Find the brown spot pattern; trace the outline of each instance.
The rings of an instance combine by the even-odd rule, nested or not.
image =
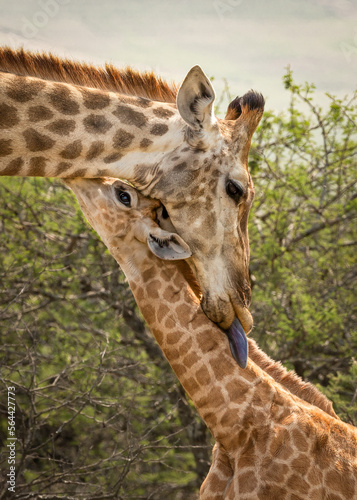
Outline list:
[[[175,113],[172,111],[162,107],[158,108],[155,108],[153,109],[153,113],[159,118],[167,119],[174,115]]]
[[[113,163],[121,159],[124,156],[120,153],[113,153],[113,154],[106,156],[103,161],[107,164]]]
[[[168,132],[168,126],[165,124],[156,124],[151,128],[150,133],[153,135],[157,136],[161,136]]]
[[[178,172],[180,172],[187,168],[187,163],[185,162],[183,162],[174,166],[173,171]]]
[[[19,119],[17,115],[17,111],[16,108],[5,103],[1,104],[0,105],[0,129],[7,129],[12,127],[18,124],[19,123]]]
[[[109,176],[109,173],[107,169],[98,169],[96,173],[99,177],[105,177]],[[118,227],[120,226],[119,222],[117,227],[116,225],[116,231],[119,231]],[[126,227],[124,223],[122,229],[123,231],[125,227]]]
[[[199,361],[201,358],[194,352],[192,352],[185,356],[185,357],[183,360],[184,365],[188,368],[189,368]]]
[[[211,368],[212,368],[216,378],[219,381],[223,379],[225,377],[230,375],[232,369],[231,365],[224,363],[223,365],[220,357],[216,357],[211,360],[210,363]]]
[[[37,106],[30,106],[28,110],[28,116],[30,121],[36,123],[40,121],[43,121],[51,119],[54,115],[54,113],[48,108],[45,106],[39,105]]]
[[[140,148],[145,149],[149,147],[153,142],[153,141],[147,138],[143,138],[140,143]]]
[[[110,104],[110,98],[108,94],[100,91],[90,90],[83,88],[80,89],[83,97],[83,103],[85,107],[89,109],[94,110],[102,109],[106,107]]]
[[[310,465],[309,461],[306,460],[306,456],[305,454],[301,454],[293,460],[291,464],[293,470],[298,471],[304,478],[308,472]]]
[[[163,320],[169,312],[171,310],[165,305],[161,305],[157,312],[157,318],[159,322],[162,322]]]
[[[160,288],[160,281],[158,280],[154,280],[147,284],[147,294],[153,299],[158,299],[159,297],[158,291]]]
[[[8,155],[12,153],[13,151],[11,144],[12,141],[9,139],[0,139],[0,157],[3,157]]]
[[[209,399],[211,403],[211,407],[216,407],[224,405],[225,401],[220,388],[218,387],[214,387],[210,392]]]
[[[209,212],[207,216],[205,218],[202,224],[204,231],[208,231],[214,234],[213,231],[215,232],[217,224],[217,219],[216,215],[212,212]],[[205,206],[206,210],[210,210],[209,206],[207,203]]]
[[[287,464],[283,463],[279,463],[278,461],[274,461],[267,471],[270,483],[271,482],[275,482],[280,483],[282,478],[289,472],[289,467]],[[241,465],[241,461],[239,461],[239,465]],[[306,456],[305,458],[305,463],[306,461]],[[254,466],[254,463],[251,465]]]
[[[145,319],[149,324],[156,321],[156,313],[155,309],[152,305],[148,304],[144,305],[146,306],[141,307],[141,310],[143,315]]]
[[[151,267],[147,269],[142,273],[142,277],[144,282],[148,282],[151,278],[152,279],[156,278],[156,270],[154,266],[151,266]]]
[[[189,338],[178,348],[179,356],[183,356],[187,354],[190,349],[192,348],[193,342],[192,338]]]
[[[117,117],[122,123],[129,125],[133,125],[139,128],[145,126],[148,120],[146,116],[141,112],[134,110],[128,106],[118,105],[116,110],[112,114]]]
[[[197,370],[196,374],[196,378],[199,384],[203,385],[207,385],[210,381],[211,379],[210,374],[206,366],[203,366]]]
[[[32,152],[44,151],[52,148],[55,143],[55,141],[48,136],[43,134],[41,134],[32,128],[24,130],[23,135],[25,139],[27,148]]]
[[[88,151],[86,156],[86,160],[92,160],[98,157],[104,150],[104,142],[102,141],[97,141],[92,143]]]
[[[172,361],[170,363],[178,378],[182,377],[185,373],[187,370],[185,366],[185,365]]]
[[[113,124],[106,119],[103,115],[89,114],[83,121],[84,126],[87,132],[91,134],[103,134],[107,132],[113,125]]]
[[[307,477],[307,479],[309,482],[309,484],[313,486],[320,485],[323,479],[323,475],[321,471],[320,472],[317,468],[313,468],[309,473]]]
[[[178,335],[176,331],[171,331],[166,334],[166,343],[169,345],[176,345],[179,340],[179,339]],[[174,323],[172,319],[172,317],[168,317],[167,319],[166,317],[165,328],[170,330],[170,329],[174,327]],[[172,352],[171,350],[170,348],[170,352]]]
[[[184,304],[186,303],[180,305],[176,308],[176,312],[178,316],[179,323],[184,327],[187,325],[187,318],[191,317],[190,316],[191,309],[188,304]]]
[[[74,159],[80,156],[82,149],[82,144],[80,140],[77,140],[72,143],[66,146],[66,147],[62,152],[61,150],[60,156],[65,159]]]
[[[218,475],[214,473],[210,472],[209,479],[210,480],[209,487],[209,491],[213,493],[220,493],[225,490],[226,486],[227,486],[227,478],[225,477],[221,480]]]
[[[114,148],[119,149],[124,149],[130,146],[134,138],[134,135],[130,133],[123,129],[119,129],[115,134],[113,138],[113,144]]]
[[[70,169],[72,167],[72,163],[66,162],[60,162],[57,166],[57,168],[55,174],[57,176],[58,176]]]
[[[125,96],[126,97],[122,100],[126,103],[141,107],[142,108],[147,108],[151,106],[152,105],[152,101],[146,98],[141,97]]]
[[[302,452],[306,452],[307,451],[309,446],[305,435],[298,429],[293,429],[292,432],[292,436],[294,445],[296,449]],[[319,451],[321,454],[320,450]]]
[[[241,474],[238,481],[239,481],[239,493],[250,493],[254,491],[257,486],[258,483],[254,473],[254,471],[248,471],[242,474]]]
[[[67,136],[76,129],[76,124],[74,120],[70,120],[60,119],[53,122],[46,126],[46,129],[58,135],[65,136]]]
[[[87,171],[86,169],[79,169],[75,171],[66,178],[69,178],[84,177]]]
[[[288,493],[286,489],[279,486],[266,484],[257,494],[257,496],[259,500],[275,499],[283,499],[281,500],[288,498]]]
[[[244,383],[237,384],[236,381],[231,381],[233,382],[229,382],[226,386],[228,392],[229,392],[231,400],[235,402],[236,403],[240,404],[243,402],[246,395],[245,393],[249,390],[249,386],[248,382],[244,388]],[[224,425],[224,421],[222,419],[222,425]]]
[[[180,298],[177,290],[178,289],[174,288],[170,283],[166,288],[164,292],[164,296],[165,296],[167,301],[173,303],[174,303],[180,300]]]
[[[70,90],[61,84],[54,84],[53,89],[49,96],[51,103],[56,110],[63,114],[68,115],[74,115],[78,114],[80,110],[78,103],[71,98],[71,94]]]
[[[30,159],[30,167],[28,173],[29,176],[42,177],[45,175],[46,160],[44,157],[40,156],[38,157],[34,157]]]
[[[1,175],[9,175],[13,176],[18,174],[20,171],[24,163],[24,160],[20,157],[19,157],[11,161],[10,162],[6,167],[3,171],[2,169]]]
[[[183,381],[183,384],[184,386],[191,395],[192,395],[198,391],[200,387],[199,386],[197,382],[194,378],[195,377],[190,377]]]
[[[18,76],[13,79],[9,86],[7,91],[7,95],[12,99],[20,103],[24,103],[30,101],[39,91],[45,87],[45,82],[38,80],[32,80],[28,78]]]
[[[257,459],[256,455],[254,451],[254,446],[253,449],[245,450],[243,454],[240,457],[238,461],[238,465],[239,469],[241,469],[249,467],[254,467],[255,464]]]
[[[306,498],[310,488],[309,484],[307,483],[300,473],[298,474],[293,474],[289,479],[289,485],[293,490],[294,492],[298,491],[297,492],[301,493],[303,498]]]

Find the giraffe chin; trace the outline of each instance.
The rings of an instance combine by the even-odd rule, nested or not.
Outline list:
[[[248,342],[246,334],[238,318],[235,318],[232,324],[228,330],[224,330],[229,340],[229,343],[232,355],[235,360],[241,368],[245,369],[247,365],[248,355]]]

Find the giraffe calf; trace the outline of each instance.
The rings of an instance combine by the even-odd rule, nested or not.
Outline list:
[[[216,441],[212,467],[201,489],[201,500],[348,500],[357,499],[357,429],[337,419],[328,407],[323,409],[302,399],[292,390],[279,383],[250,359],[246,369],[241,369],[232,358],[227,339],[221,329],[207,318],[201,309],[198,298],[188,285],[182,267],[171,260],[189,258],[190,250],[180,237],[157,226],[154,221],[159,204],[145,198],[123,182],[107,179],[101,180],[73,179],[68,183],[76,195],[83,211],[125,273],[142,313],[167,359]]]

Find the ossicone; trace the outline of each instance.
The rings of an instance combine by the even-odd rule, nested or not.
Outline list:
[[[231,136],[230,147],[233,152],[240,152],[240,159],[247,169],[248,161],[248,155],[252,137],[262,117],[264,109],[265,101],[261,93],[259,93],[253,90],[249,90],[243,97],[237,97],[229,104],[225,118],[231,122]]]
[[[249,90],[243,97],[237,97],[228,105],[227,112],[225,118],[227,120],[236,120],[241,116],[243,112],[259,111],[263,114],[265,102],[264,98],[262,94],[253,90]]]

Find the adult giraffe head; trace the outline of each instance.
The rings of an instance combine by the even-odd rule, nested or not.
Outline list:
[[[229,327],[237,315],[246,332],[252,328],[252,319],[248,309],[250,302],[248,217],[254,194],[254,186],[248,170],[248,154],[252,136],[261,118],[264,107],[264,100],[261,94],[251,91],[230,103],[224,120],[217,119],[213,112],[215,93],[211,83],[199,66],[195,66],[189,72],[179,90],[177,97],[177,107],[182,123],[182,139],[176,147],[166,153],[150,172],[145,166],[137,167],[134,185],[146,195],[160,200],[165,205],[158,219],[162,227],[178,233],[190,247],[192,254],[189,260],[202,290],[202,307],[209,318],[223,328]]]
[[[262,115],[264,103],[262,96],[251,91],[230,103],[225,120],[216,119],[213,112],[215,94],[210,81],[198,66],[191,69],[178,91],[150,73],[139,73],[129,69],[119,71],[109,65],[103,69],[58,59],[52,56],[0,49],[0,175],[38,176],[70,178],[110,177],[127,180],[145,195],[160,200],[164,206],[158,213],[158,220],[163,227],[172,230],[172,226],[188,245],[192,254],[188,260],[199,282],[203,295],[202,306],[208,317],[226,330],[237,316],[247,333],[253,324],[249,311],[250,291],[248,275],[249,249],[247,223],[254,190],[247,166],[251,137]]]

